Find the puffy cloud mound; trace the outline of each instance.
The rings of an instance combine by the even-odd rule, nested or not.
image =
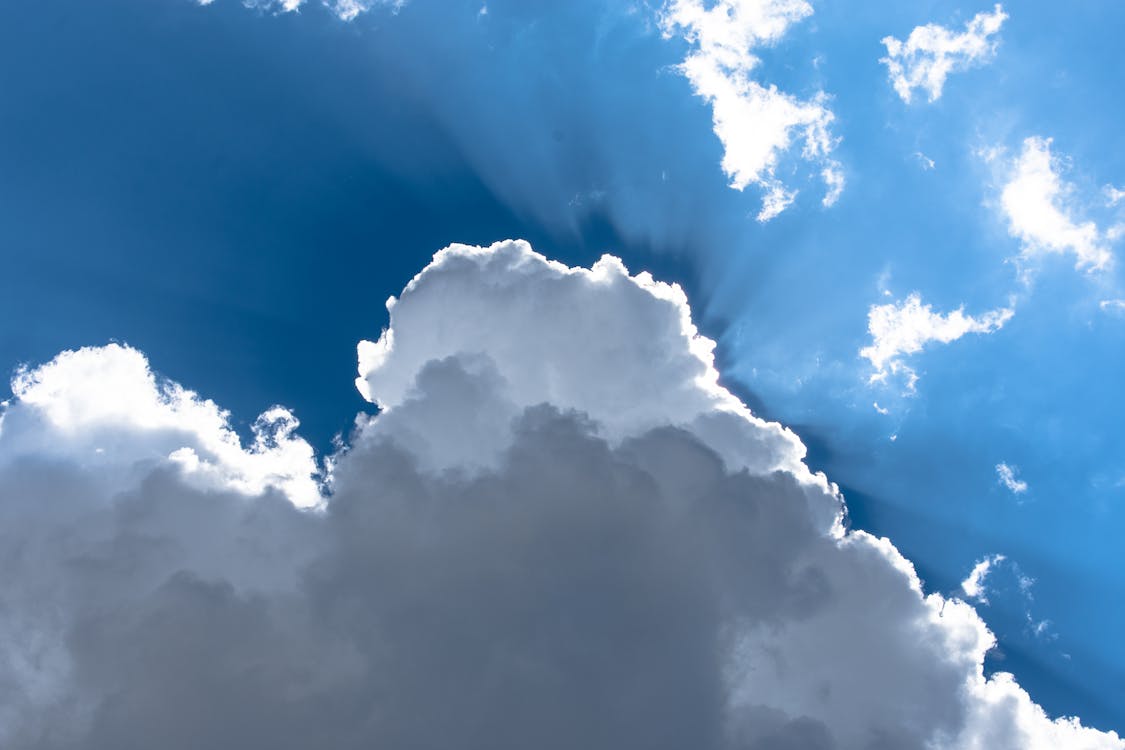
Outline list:
[[[27,460],[48,460],[77,465],[110,485],[150,469],[152,462],[171,461],[184,469],[186,478],[200,487],[223,488],[254,494],[274,486],[299,506],[318,505],[321,496],[314,476],[318,473],[311,446],[294,434],[299,423],[288,410],[276,406],[263,413],[253,425],[253,445],[246,450],[228,423],[228,413],[173,382],[156,378],[141,352],[115,344],[104,347],[64,352],[49,363],[35,369],[19,368],[12,382],[13,403],[6,405],[0,424],[0,466]]]
[[[879,61],[887,66],[890,79],[895,90],[904,102],[911,103],[915,89],[926,92],[931,103],[940,98],[948,74],[983,64],[995,55],[997,44],[996,36],[1007,17],[1000,4],[996,4],[992,12],[980,12],[968,22],[963,32],[955,33],[949,29],[936,24],[928,24],[914,28],[905,42],[890,35],[882,40],[888,55]]]
[[[714,130],[724,147],[722,168],[734,188],[741,190],[753,183],[766,191],[758,220],[768,222],[793,202],[797,191],[788,188],[775,174],[781,157],[791,148],[795,136],[802,144],[802,157],[820,165],[827,191],[822,204],[832,206],[842,193],[845,181],[841,165],[829,156],[837,143],[830,131],[834,116],[822,91],[810,99],[802,99],[755,80],[752,75],[761,62],[754,51],[779,41],[791,26],[813,13],[811,5],[803,0],[721,0],[712,4],[698,0],[672,0],[665,5],[661,20],[666,37],[681,36],[694,46],[679,68],[700,96],[712,106]]]
[[[1046,716],[1008,675],[984,678],[981,661],[994,640],[969,604],[924,592],[913,568],[888,541],[842,527],[837,490],[802,465],[803,446],[784,428],[758,420],[719,385],[707,342],[694,330],[683,293],[606,258],[587,271],[553,264],[519,243],[444,249],[390,307],[390,325],[376,343],[361,344],[360,389],[381,407],[326,464],[324,500],[310,507],[300,493],[314,466],[286,419],[273,415],[244,449],[214,405],[153,376],[140,354],[122,347],[83,350],[19,375],[0,430],[0,744],[16,750],[229,746],[248,748],[694,748],[722,750],[925,748],[1123,748],[1119,738]]]

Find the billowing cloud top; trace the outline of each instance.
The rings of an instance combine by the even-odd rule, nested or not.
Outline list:
[[[889,542],[833,523],[842,503],[834,487],[802,465],[803,447],[792,433],[756,418],[718,384],[707,341],[695,332],[683,293],[606,258],[589,270],[566,268],[517,243],[444,249],[390,307],[392,321],[377,343],[361,344],[360,390],[382,406],[327,463],[324,501],[301,509],[311,463],[287,416],[244,450],[215,406],[153,377],[141,354],[116,346],[70,353],[18,376],[0,434],[0,744],[14,749],[230,746],[249,748],[689,748],[725,750],[924,748],[1123,748],[1122,740],[1043,713],[1008,675],[983,676],[982,661],[994,639],[968,603],[924,592],[914,569]]]
[[[681,287],[655,281],[647,272],[632,277],[619,259],[606,255],[590,269],[570,268],[542,257],[523,242],[507,242],[484,248],[454,245],[436,254],[432,263],[407,286],[400,299],[388,300],[391,325],[376,342],[360,342],[358,386],[362,394],[385,410],[375,425],[408,422],[412,430],[420,430],[422,406],[412,391],[420,384],[447,386],[454,378],[443,376],[438,363],[448,371],[468,371],[481,382],[495,381],[503,385],[487,392],[497,400],[488,404],[456,394],[433,419],[448,420],[449,409],[457,409],[461,425],[478,428],[468,441],[462,433],[438,444],[442,430],[431,430],[426,458],[443,464],[486,465],[507,447],[512,436],[496,425],[541,402],[586,415],[596,423],[600,434],[615,443],[667,424],[686,429],[707,442],[734,469],[745,468],[760,475],[783,470],[825,488],[824,480],[810,476],[803,463],[805,448],[791,431],[757,418],[719,383],[712,356],[714,343],[698,334]]]
[[[11,383],[15,403],[6,407],[1,422],[0,465],[11,465],[30,458],[72,462],[111,482],[121,481],[128,475],[149,470],[154,462],[172,461],[183,467],[192,482],[202,487],[231,489],[256,495],[273,486],[302,507],[317,505],[321,497],[315,479],[317,471],[311,447],[294,433],[299,423],[288,410],[277,406],[263,413],[253,425],[254,445],[244,450],[236,433],[228,426],[228,413],[173,382],[157,380],[143,355],[134,349],[114,344],[100,348],[88,348],[61,354],[50,363],[33,370],[20,369]]]

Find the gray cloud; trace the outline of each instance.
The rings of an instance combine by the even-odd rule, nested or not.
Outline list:
[[[383,359],[366,361],[366,386],[403,385],[324,467],[325,499],[315,508],[288,495],[312,469],[291,424],[249,450],[221,450],[229,430],[195,394],[173,388],[85,405],[88,396],[150,381],[146,362],[123,347],[83,350],[30,373],[33,383],[4,409],[0,439],[0,742],[16,750],[236,747],[251,748],[692,748],[721,750],[1122,747],[1118,737],[1047,719],[1009,677],[984,678],[981,664],[992,638],[969,604],[924,593],[911,565],[886,541],[825,523],[821,510],[840,501],[832,486],[804,469],[795,437],[732,407],[711,379],[708,349],[689,325],[653,325],[688,313],[681,294],[612,265],[593,275],[552,264],[515,242],[490,249],[453,248],[437,258],[394,305]],[[667,411],[651,390],[631,392],[598,379],[629,377],[632,353],[608,363],[525,338],[561,325],[541,295],[503,296],[513,277],[579,301],[568,322],[593,351],[622,353],[626,338],[642,342],[650,375],[683,400]],[[488,343],[491,299],[514,321],[505,349]],[[522,380],[528,356],[542,357],[551,382],[537,390]],[[460,444],[496,432],[484,457]],[[443,320],[449,337],[414,338]],[[289,472],[276,471],[281,454],[296,463]],[[611,310],[615,325],[593,326]]]

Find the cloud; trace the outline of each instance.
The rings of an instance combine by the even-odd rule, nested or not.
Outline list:
[[[315,477],[318,473],[311,446],[294,434],[300,422],[282,406],[269,409],[253,424],[253,444],[246,450],[228,423],[229,415],[214,404],[172,382],[157,379],[141,352],[114,343],[106,347],[64,352],[49,363],[35,369],[21,368],[15,374],[11,386],[16,407],[9,408],[3,419],[0,461],[14,462],[28,456],[67,462],[76,461],[109,483],[119,480],[118,471],[131,472],[151,461],[170,460],[182,467],[193,482],[206,487],[257,493],[274,486],[301,506],[315,506],[321,498]]]
[[[1024,573],[1016,562],[1001,554],[992,554],[978,560],[968,576],[961,584],[961,592],[969,599],[981,605],[990,606],[994,597],[1000,597],[999,607],[1009,610],[1021,609],[1029,634],[1042,639],[1056,639],[1058,634],[1051,632],[1051,620],[1036,617],[1032,610],[1034,579]]]
[[[1110,206],[1115,206],[1125,198],[1125,190],[1120,189],[1112,185],[1105,185],[1104,188],[1107,204]]]
[[[935,161],[920,151],[916,151],[914,156],[918,161],[924,171],[933,170],[936,166]]]
[[[822,172],[822,177],[828,189],[822,201],[822,205],[826,207],[830,207],[838,201],[843,192],[845,185],[845,178],[841,169],[837,166],[831,166],[825,168]]]
[[[682,292],[606,258],[589,270],[553,264],[521,242],[444,249],[389,307],[390,325],[377,342],[361,345],[360,389],[381,407],[326,464],[323,503],[298,508],[288,479],[245,483],[245,468],[263,449],[236,445],[221,409],[152,375],[139,353],[115,346],[69,354],[20,376],[28,382],[4,408],[0,441],[0,743],[14,750],[224,746],[263,747],[571,748],[594,747],[742,750],[786,748],[1123,748],[1122,740],[1067,719],[1051,721],[1009,675],[983,676],[983,657],[995,640],[969,604],[924,592],[912,565],[886,540],[841,526],[842,500],[833,485],[803,466],[804,448],[790,431],[757,419],[717,382],[708,341],[697,334]],[[189,447],[215,470],[205,476],[175,454]],[[117,397],[126,371],[143,398]],[[303,451],[287,477],[310,469]]]
[[[983,12],[976,14],[966,25],[965,31],[957,33],[939,25],[932,24],[916,27],[904,42],[890,35],[882,40],[888,55],[879,61],[887,66],[890,80],[901,99],[908,104],[912,101],[914,90],[925,91],[931,103],[940,98],[946,79],[950,73],[963,71],[991,60],[996,53],[997,41],[994,37],[1007,17],[1000,4],[996,4],[991,13]]]
[[[741,190],[753,183],[765,191],[759,221],[768,221],[789,206],[797,195],[775,175],[781,158],[792,147],[795,138],[802,143],[802,158],[822,166],[821,175],[828,190],[822,204],[830,207],[838,198],[844,186],[843,168],[830,156],[838,140],[830,134],[834,116],[827,104],[829,98],[821,91],[808,100],[799,98],[753,79],[753,73],[760,63],[755,50],[778,42],[792,25],[812,14],[812,6],[803,0],[723,0],[709,5],[700,0],[673,0],[665,6],[660,20],[666,37],[680,36],[694,47],[679,68],[693,86],[696,94],[712,105],[714,131],[725,148],[721,165],[733,188]]]
[[[1121,314],[1125,313],[1125,299],[1107,299],[1099,301],[1099,307],[1103,312],[1110,313]]]
[[[345,21],[352,21],[361,14],[368,11],[377,6],[385,6],[397,9],[403,6],[407,0],[321,0],[323,6],[327,8],[335,15]],[[304,5],[306,0],[242,0],[243,4],[248,7],[281,12],[296,12]],[[196,0],[199,4],[204,6],[212,4],[216,0]]]
[[[1014,494],[1022,494],[1027,492],[1028,488],[1028,484],[1024,481],[1017,479],[1018,468],[1002,462],[995,467],[999,483]]]
[[[494,466],[513,438],[505,423],[524,409],[544,403],[589,416],[599,427],[599,434],[614,442],[669,424],[691,431],[715,449],[732,470],[746,469],[756,473],[788,472],[823,486],[803,465],[805,448],[791,431],[759,419],[719,383],[713,356],[714,342],[699,335],[681,287],[658,282],[645,272],[632,277],[619,259],[606,255],[589,269],[569,268],[533,253],[524,243],[506,243],[487,248],[454,245],[436,254],[432,263],[408,284],[401,297],[387,300],[391,325],[377,341],[358,344],[359,391],[382,410],[372,431],[391,430],[433,469]],[[471,440],[447,430],[451,422],[474,428]],[[421,402],[411,396],[419,381],[429,385],[428,398]],[[824,503],[831,512],[825,527],[835,522],[835,502]],[[459,390],[471,382],[476,390],[471,398]],[[472,376],[468,382],[447,373],[464,371]],[[447,307],[455,302],[462,314],[450,316]],[[492,290],[487,298],[481,295],[482,285]],[[757,447],[747,452],[747,439]]]
[[[912,293],[904,300],[870,307],[868,315],[868,329],[873,342],[860,350],[859,355],[869,360],[876,371],[870,377],[871,382],[885,381],[891,375],[904,375],[908,389],[913,390],[918,374],[903,360],[908,356],[919,352],[931,342],[950,343],[969,333],[991,333],[1000,329],[1014,314],[1014,309],[1010,307],[989,311],[977,316],[966,315],[962,307],[945,314],[934,312],[931,305],[923,304],[919,293]]]
[[[996,554],[984,558],[977,562],[967,578],[961,584],[961,589],[967,597],[982,604],[988,604],[987,592],[985,586],[986,580],[993,567],[1006,559],[1004,555]]]
[[[1107,245],[1107,238],[1093,221],[1080,222],[1075,217],[1071,197],[1075,189],[1060,177],[1058,160],[1051,153],[1051,138],[1029,137],[1024,140],[1021,153],[1010,166],[1010,172],[1001,194],[1001,204],[1009,223],[1009,233],[1022,242],[1022,256],[1029,258],[1044,254],[1074,254],[1076,268],[1091,271],[1108,268],[1114,259]]]

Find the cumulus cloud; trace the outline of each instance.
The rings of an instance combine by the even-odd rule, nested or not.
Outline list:
[[[1074,254],[1076,268],[1092,271],[1108,268],[1113,260],[1106,236],[1093,221],[1082,221],[1077,218],[1073,199],[1074,187],[1061,178],[1059,160],[1051,154],[1051,138],[1029,137],[1024,140],[1021,153],[1009,166],[1009,174],[1002,189],[1001,204],[1008,221],[1010,234],[1022,241],[1022,256],[1029,258],[1045,254]]]
[[[1024,481],[1018,479],[1018,467],[1011,466],[1002,462],[995,467],[999,483],[1013,493],[1019,495],[1027,492],[1028,488],[1028,484]]]
[[[996,4],[992,12],[980,12],[967,23],[964,31],[957,33],[934,23],[914,28],[905,42],[892,36],[882,39],[888,55],[879,61],[887,65],[890,81],[903,102],[910,103],[915,90],[924,91],[931,103],[940,98],[946,80],[950,73],[967,70],[991,60],[995,54],[998,42],[995,38],[1007,16],[1000,4]]]
[[[1010,307],[988,311],[978,316],[966,315],[962,307],[945,314],[935,312],[930,304],[923,304],[919,293],[912,293],[904,300],[870,307],[868,314],[868,329],[873,342],[860,350],[859,355],[868,360],[874,368],[869,382],[885,382],[890,375],[905,376],[907,388],[913,390],[918,374],[904,361],[907,356],[920,352],[930,343],[950,343],[969,333],[991,333],[1000,329],[1014,314],[1014,309]]]
[[[273,485],[301,506],[317,505],[320,495],[316,480],[317,470],[311,447],[294,433],[300,423],[288,410],[276,406],[263,413],[253,425],[253,444],[245,449],[228,423],[228,414],[213,403],[172,382],[156,378],[141,352],[113,343],[105,347],[66,352],[36,369],[19,368],[11,383],[15,406],[7,409],[3,418],[0,463],[12,463],[27,457],[77,463],[94,471],[92,475],[112,484],[121,472],[131,473],[153,461],[168,460],[182,467],[193,483],[206,487],[222,487],[257,494]]]
[[[779,41],[792,25],[812,14],[812,6],[804,0],[720,0],[714,4],[697,0],[673,0],[666,5],[660,18],[665,35],[685,38],[694,48],[679,67],[697,94],[712,106],[714,131],[725,148],[721,166],[733,188],[741,190],[753,183],[764,190],[763,205],[757,219],[766,222],[788,208],[797,194],[776,176],[780,159],[798,140],[804,160],[823,165],[820,173],[827,187],[823,205],[829,206],[836,202],[845,185],[842,167],[830,156],[837,142],[830,131],[834,116],[823,91],[808,99],[802,99],[755,80],[753,74],[761,62],[755,51]]]
[[[970,605],[923,591],[914,569],[887,540],[844,528],[842,500],[834,486],[804,467],[801,442],[780,426],[759,420],[718,384],[709,343],[695,331],[683,293],[607,258],[588,270],[551,263],[521,242],[486,249],[456,246],[441,252],[389,307],[391,322],[378,341],[362,344],[359,386],[380,408],[326,464],[323,500],[313,505],[292,496],[291,478],[312,471],[306,450],[291,451],[292,472],[262,471],[259,485],[246,481],[247,467],[274,448],[268,437],[242,448],[216,406],[153,376],[140,354],[122,347],[82,350],[21,374],[24,383],[4,408],[0,445],[0,743],[15,750],[225,746],[285,748],[700,748],[706,750],[1125,747],[1117,736],[1048,717],[1008,675],[983,676],[983,656],[995,641]],[[124,370],[144,397],[115,397]],[[175,456],[191,449],[207,472]]]

